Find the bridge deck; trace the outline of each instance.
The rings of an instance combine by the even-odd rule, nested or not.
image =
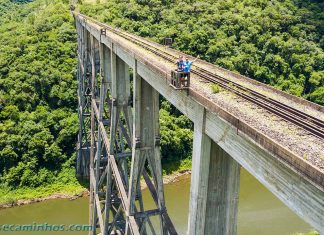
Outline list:
[[[285,148],[293,153],[294,157],[299,158],[303,161],[306,161],[320,171],[324,171],[324,144],[323,139],[313,135],[296,125],[236,95],[229,91],[223,89],[218,93],[214,93],[211,88],[212,84],[199,76],[192,74],[191,89],[210,101],[212,105],[217,106],[226,111],[235,117],[238,117],[239,121],[245,123],[270,139],[277,143],[279,148]],[[244,86],[257,91],[265,95],[313,116],[324,120],[324,116],[323,107],[309,102],[300,98],[293,96],[272,88],[268,86],[251,80],[233,73],[229,73],[215,65],[208,64],[200,59],[195,65],[205,68],[214,73],[222,76],[232,81],[238,82]],[[158,66],[164,65],[166,70],[175,67],[175,65],[158,57],[154,54],[150,52],[146,52],[146,58],[150,61]],[[168,48],[158,46],[165,51],[172,51],[176,56],[181,53],[175,53]]]
[[[309,133],[309,132],[288,121],[283,119],[272,113],[224,89],[220,93],[214,94],[211,88],[212,83],[208,82],[197,75],[192,75],[192,88],[190,94],[200,101],[209,106],[210,110],[222,110],[234,117],[236,122],[249,126],[249,136],[256,139],[259,132],[264,138],[260,143],[262,146],[276,154],[280,152],[283,152],[290,157],[285,156],[281,156],[283,160],[289,163],[304,175],[308,175],[311,178],[317,178],[319,185],[323,186],[324,162],[324,143],[322,139]],[[238,82],[242,85],[297,109],[317,118],[324,120],[324,107],[293,96],[271,87],[235,73],[231,72],[201,60],[198,60],[195,65],[204,68],[213,73],[226,78],[234,82]],[[172,69],[175,69],[175,64],[168,61],[138,45],[116,34],[107,31],[110,37],[115,39],[118,43],[132,50],[136,54],[141,54],[149,63],[154,65],[156,69],[165,74],[166,79],[168,79]],[[135,38],[163,51],[172,54],[177,58],[180,54],[187,56],[182,53],[136,36],[130,35]],[[303,172],[305,169],[314,173]],[[238,131],[245,131],[242,129],[238,126]],[[234,120],[226,120],[231,122]]]
[[[308,131],[254,104],[224,89],[220,92],[216,94],[212,91],[211,86],[213,84],[198,76],[192,75],[192,90],[198,91],[202,96],[208,99],[216,105],[230,113],[241,121],[263,134],[275,142],[280,143],[281,147],[286,148],[293,153],[295,157],[307,162],[320,171],[324,171],[324,143],[322,139],[309,133]],[[324,107],[295,96],[286,93],[269,86],[233,72],[224,69],[220,67],[206,62],[202,60],[198,60],[193,67],[196,65],[225,78],[229,80],[240,84],[248,88],[296,109],[309,115],[324,121]],[[175,67],[175,65],[159,57],[151,52],[146,52],[147,58],[155,64],[164,64],[166,71]],[[146,40],[140,37],[137,37],[139,40],[144,41],[156,48],[176,56],[183,55],[193,59],[192,57],[185,54]],[[132,37],[136,38],[133,34]]]

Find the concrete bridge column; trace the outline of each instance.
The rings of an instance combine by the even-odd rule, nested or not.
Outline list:
[[[111,112],[110,137],[110,154],[114,154],[125,152],[125,147],[124,138],[128,141],[128,145],[131,146],[131,142],[130,142],[132,130],[132,113],[130,99],[131,99],[130,88],[129,66],[113,52],[112,52],[111,56],[112,60],[112,80],[110,88],[112,102],[112,106],[110,108]],[[128,171],[127,158],[122,158],[118,160],[118,161],[122,169],[121,173],[127,190],[128,187]],[[121,126],[123,126],[123,118],[125,123],[124,131],[121,130]]]
[[[144,170],[145,172],[145,164],[147,164],[151,172],[152,178],[156,189],[157,205],[160,216],[160,234],[164,235],[167,234],[167,230],[166,225],[163,221],[162,214],[165,210],[164,189],[163,191],[162,171],[160,149],[159,109],[159,96],[158,92],[137,74],[137,60],[134,61],[133,80],[133,89],[134,95],[133,99],[134,107],[133,130],[133,152],[130,176],[129,192],[128,196],[129,200],[129,214],[133,216],[136,212],[135,200],[140,191],[140,181]],[[151,224],[150,218],[148,216],[146,220],[141,221],[141,234],[146,234],[146,223]],[[156,234],[153,229],[152,234]]]
[[[188,228],[188,234],[203,235],[213,234],[211,235],[236,234],[237,220],[237,213],[240,173],[240,165],[205,134],[205,110],[201,109],[201,114],[194,124],[193,158],[192,163],[192,170],[190,196]]]

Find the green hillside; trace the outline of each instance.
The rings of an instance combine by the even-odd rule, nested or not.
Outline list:
[[[27,197],[34,197],[45,196],[54,192],[77,192],[83,189],[75,178],[74,164],[76,136],[78,129],[78,119],[76,111],[77,105],[76,89],[78,84],[75,79],[76,65],[76,36],[72,18],[66,5],[57,0],[46,5],[46,1],[35,1],[31,3],[24,2],[1,0],[0,5],[1,12],[0,23],[0,178],[0,203],[24,196],[24,193],[28,191]],[[9,191],[16,192],[10,197]],[[39,190],[27,190],[38,187]]]

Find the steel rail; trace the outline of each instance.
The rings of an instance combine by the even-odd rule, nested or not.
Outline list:
[[[275,114],[280,117],[285,119],[293,123],[319,137],[324,138],[324,132],[323,132],[313,125],[312,125],[304,120],[300,119],[300,116],[288,113],[283,109],[279,107],[277,107],[273,105],[269,105],[266,100],[247,95],[247,94],[241,91],[231,87],[228,85],[222,82],[216,81],[215,78],[200,72],[195,71],[195,74],[206,79],[207,80],[213,82],[217,82],[222,88],[226,89],[255,104]]]
[[[318,126],[322,128],[324,128],[324,121],[321,120],[315,117],[301,111],[290,106],[280,102],[270,97],[264,95],[242,85],[235,82],[235,86],[243,90],[252,94],[261,99],[267,100],[267,102],[271,103],[271,104],[279,106],[281,108],[287,109],[290,112],[296,115],[298,115],[304,118]],[[195,66],[199,68],[199,71],[214,77],[220,80],[224,81],[224,80],[228,81],[227,79],[220,76],[212,73],[207,70],[201,68],[197,66]]]
[[[288,121],[306,130],[316,136],[324,139],[324,121],[287,105],[244,86],[236,82],[231,81],[227,79],[198,66],[194,66],[198,69],[192,69],[191,72],[208,81],[220,85],[224,89],[228,90],[247,100]],[[143,39],[138,36],[134,36],[112,27],[82,14],[78,14],[83,17],[97,24],[130,41],[168,61],[173,63],[177,57],[150,44],[144,39]]]

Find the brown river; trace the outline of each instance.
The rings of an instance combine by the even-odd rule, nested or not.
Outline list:
[[[273,195],[255,179],[243,169],[241,172],[241,182],[239,203],[238,226],[238,235],[290,235],[299,232],[307,232],[311,230],[311,226],[302,220]],[[62,199],[49,200],[44,202],[7,209],[0,210],[0,225],[5,224],[38,224],[54,224],[58,225],[65,224],[65,228],[71,225],[88,224],[88,198],[81,198],[73,201]],[[188,214],[188,210],[190,183],[190,176],[184,176],[174,183],[165,185],[165,193],[167,206],[169,214],[174,223],[179,234],[186,234]],[[31,235],[35,234],[46,235],[60,235],[87,234],[87,232],[69,232],[65,231],[51,232],[18,232],[0,231],[0,235]],[[146,209],[152,208],[153,204],[153,200],[147,200]],[[149,192],[144,189],[143,194],[144,200],[149,199]]]

